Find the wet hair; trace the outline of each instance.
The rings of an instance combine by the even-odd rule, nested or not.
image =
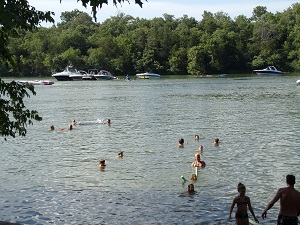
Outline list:
[[[238,192],[241,190],[246,189],[245,185],[241,183],[239,183],[237,187]]]
[[[286,178],[286,183],[290,185],[294,185],[295,183],[295,176],[293,175],[287,175]]]
[[[192,174],[190,178],[192,180],[197,180],[197,178],[196,174]]]
[[[179,144],[184,144],[184,139],[182,138],[179,139]]]
[[[191,189],[194,189],[194,185],[193,184],[189,184],[188,187],[189,192]]]

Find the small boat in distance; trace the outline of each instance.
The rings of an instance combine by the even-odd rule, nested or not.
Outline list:
[[[147,79],[160,78],[160,75],[155,73],[146,72],[144,73],[140,73],[136,74],[136,77],[140,79]]]
[[[118,79],[109,72],[105,70],[100,70],[99,73],[95,74],[94,77],[98,80],[115,80]]]
[[[252,71],[259,75],[282,75],[285,73],[279,70],[276,70],[278,69],[274,66],[268,66],[267,68],[259,70],[254,70]]]
[[[27,84],[25,83],[36,85],[50,85],[54,84],[54,82],[47,80],[27,80],[29,81],[25,80],[20,80],[16,82],[24,84]]]

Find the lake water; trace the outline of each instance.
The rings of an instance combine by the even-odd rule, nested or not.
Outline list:
[[[239,182],[244,183],[256,214],[262,224],[275,224],[279,210],[279,202],[269,211],[267,220],[261,220],[260,215],[279,187],[285,186],[285,176],[290,173],[296,175],[296,188],[300,190],[300,86],[296,86],[297,77],[290,76],[274,77],[250,77],[239,78],[207,78],[116,81],[55,82],[53,86],[35,86],[37,94],[26,101],[28,108],[37,110],[44,120],[28,127],[27,137],[8,138],[7,142],[1,139],[0,171],[0,220],[28,224],[218,224],[235,224],[234,220],[228,221],[229,208],[233,199],[237,194],[236,187]],[[197,193],[191,196],[184,194],[190,181],[183,183],[182,175],[188,179],[194,170],[191,166],[199,145],[203,145],[202,159],[206,162],[207,166],[199,171],[198,181],[194,183]],[[111,125],[103,124],[78,125],[71,131],[49,130],[51,123],[57,128],[68,127],[72,120],[86,121],[111,118]],[[102,172],[97,166],[99,159],[106,159],[106,168]],[[181,137],[185,139],[185,148],[178,148],[178,141]],[[220,138],[220,145],[216,147],[212,144],[215,137]],[[124,151],[124,158],[117,158],[118,151]],[[199,134],[200,140],[194,141],[194,134]]]

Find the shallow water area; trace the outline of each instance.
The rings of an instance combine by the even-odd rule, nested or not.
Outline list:
[[[1,145],[0,184],[0,220],[28,224],[221,224],[235,224],[234,220],[228,221],[229,208],[233,199],[237,194],[236,187],[239,181],[245,184],[255,212],[258,218],[279,187],[285,186],[285,176],[289,173],[296,175],[296,189],[300,189],[299,165],[300,131],[300,86],[296,86],[297,77],[290,76],[272,77],[251,76],[243,79],[229,78],[159,79],[154,80],[61,82],[57,81],[51,86],[35,86],[37,94],[26,100],[27,107],[38,111],[43,120],[28,127],[27,136],[0,140]],[[208,165],[199,171],[198,179],[194,184],[197,192],[194,196],[185,194],[189,181],[183,183],[182,174],[187,180],[195,170],[191,166],[200,144],[204,149],[201,157]],[[72,120],[81,121],[92,121],[110,118],[112,124],[96,124],[76,125],[73,130],[58,130],[68,127]],[[260,219],[261,224],[275,224],[279,207],[279,202],[269,211],[267,220]],[[97,166],[100,159],[106,159],[106,169],[100,170]],[[185,141],[185,148],[178,148],[178,140],[181,136]],[[219,146],[214,146],[213,141],[216,136],[221,140]],[[119,150],[124,152],[124,158],[116,157]],[[57,128],[53,131],[49,130],[51,123]],[[199,141],[194,140],[195,133],[201,137]]]

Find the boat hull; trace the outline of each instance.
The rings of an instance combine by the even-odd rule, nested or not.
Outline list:
[[[94,75],[94,77],[98,80],[114,80],[117,78],[112,76],[106,75]]]
[[[43,80],[34,80],[30,81],[16,81],[19,83],[26,84],[26,83],[34,85],[53,85],[54,83],[54,82],[46,80],[45,81]]]
[[[73,81],[72,77],[71,77],[68,75],[51,75],[59,81]]]
[[[276,70],[278,69],[274,66],[268,66],[267,68],[258,70],[253,70],[253,72],[254,72],[258,75],[282,75],[285,73],[279,70]]]
[[[269,71],[253,71],[258,75],[283,75],[283,72],[279,72]]]
[[[151,73],[145,72],[147,73],[142,73],[136,74],[136,77],[140,79],[155,79],[160,78],[160,75],[159,74]]]

